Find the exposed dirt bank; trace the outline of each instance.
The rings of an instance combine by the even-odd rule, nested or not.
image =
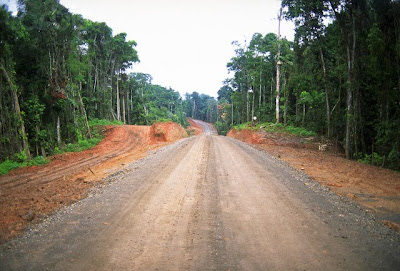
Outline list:
[[[197,123],[192,119],[190,118],[189,117],[188,121],[190,125],[187,129],[188,133],[191,135],[198,135],[202,134],[203,128]]]
[[[272,133],[268,133],[264,131],[255,131],[245,130],[237,131],[233,129],[228,134],[228,136],[252,144],[261,149],[288,163],[295,168],[304,172],[318,182],[328,187],[339,195],[344,196],[356,201],[381,217],[384,223],[395,229],[400,230],[400,173],[386,169],[357,162],[348,160],[343,157],[340,147],[336,147],[331,144],[308,143],[307,139],[288,135]]]
[[[21,232],[28,223],[37,221],[63,206],[68,205],[86,196],[88,192],[94,185],[107,176],[119,170],[130,163],[146,156],[149,150],[154,150],[179,139],[187,137],[187,133],[179,124],[171,123],[158,123],[152,126],[105,126],[105,138],[95,147],[79,153],[66,153],[52,157],[50,163],[46,165],[21,168],[12,171],[8,174],[0,176],[0,243],[5,241]]]

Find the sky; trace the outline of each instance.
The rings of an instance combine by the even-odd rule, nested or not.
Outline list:
[[[228,74],[226,65],[234,55],[234,48],[231,42],[237,40],[243,45],[249,42],[254,33],[266,34],[272,32],[277,33],[278,27],[278,15],[280,4],[280,0],[112,0],[60,0],[61,4],[68,8],[72,13],[80,14],[84,17],[93,21],[104,22],[113,29],[113,35],[123,32],[127,33],[127,40],[136,40],[140,63],[134,65],[132,71],[150,74],[153,78],[153,83],[166,87],[170,87],[182,95],[195,91],[217,97],[217,92],[222,86],[225,79],[232,76]],[[281,35],[293,41],[294,26],[291,22],[283,21],[281,25]],[[8,3],[12,6],[16,0],[0,0],[0,3]]]

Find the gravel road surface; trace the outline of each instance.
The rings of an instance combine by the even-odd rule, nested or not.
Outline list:
[[[83,200],[63,209],[47,218],[40,224],[32,226],[26,234],[1,246],[0,251],[0,270],[400,270],[400,239],[398,234],[389,229],[358,205],[338,196],[301,173],[269,155],[237,140],[215,135],[202,135],[182,140],[152,153],[147,157],[132,164],[124,170],[107,178]]]

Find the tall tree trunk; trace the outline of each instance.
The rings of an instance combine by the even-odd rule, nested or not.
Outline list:
[[[93,87],[93,91],[96,98],[95,101],[95,114],[97,118],[100,118],[100,114],[99,112],[100,110],[98,102],[99,100],[98,89],[96,88],[98,84],[98,71],[97,62],[96,60],[95,73]]]
[[[13,100],[15,112],[19,126],[19,134],[21,138],[22,142],[23,149],[22,149],[26,155],[27,159],[31,159],[31,157],[27,135],[21,113],[19,101],[17,91],[17,87],[13,82],[6,69],[4,66],[4,60],[0,58],[0,68],[7,82],[8,83],[11,90],[11,95]]]
[[[347,89],[346,108],[346,131],[345,154],[347,159],[351,158],[351,153],[350,149],[351,145],[350,138],[351,126],[351,122],[352,96],[352,90],[351,81],[352,81],[351,70],[350,49],[347,45],[348,65],[349,70],[348,73],[348,85]]]
[[[130,103],[130,99],[131,101],[130,94],[132,94],[128,91],[126,91],[126,98],[127,114],[127,123],[130,124],[131,124],[131,118],[130,114],[131,116]]]
[[[122,97],[122,102],[123,110],[122,114],[124,115],[122,115],[123,119],[123,123],[126,124],[126,113],[125,98],[125,94],[123,94]]]
[[[352,117],[352,102],[354,80],[353,76],[354,68],[356,41],[355,22],[354,7],[350,6],[347,12],[348,18],[348,22],[351,26],[351,30],[346,29],[346,23],[343,18],[339,15],[338,8],[338,4],[330,0],[330,5],[335,15],[336,19],[339,23],[346,47],[347,63],[348,74],[347,83],[346,113],[346,123],[345,146],[345,154],[347,159],[351,158],[352,155],[351,150],[351,139]]]
[[[132,113],[133,109],[133,98],[134,92],[135,91],[131,90],[130,95],[130,110]]]
[[[234,105],[232,100],[231,111],[231,126],[233,126],[234,120]]]
[[[273,102],[273,97],[274,99],[273,90],[273,85],[274,81],[273,76],[271,80],[270,95],[271,93],[270,98],[270,107],[272,110]]]
[[[280,9],[278,25],[278,42],[277,59],[276,70],[277,68],[276,77],[276,98],[275,102],[276,106],[276,123],[279,123],[279,110],[280,90],[280,67],[281,63],[280,58],[280,27],[282,16],[282,9]]]
[[[259,112],[258,117],[261,122],[261,110],[262,94],[262,67],[261,65],[260,76],[259,92],[259,103],[258,110]]]
[[[352,11],[350,17],[351,15],[352,30],[348,33],[347,51],[348,73],[348,80],[347,97],[346,104],[347,102],[346,119],[346,139],[345,152],[347,160],[352,157],[351,148],[351,125],[353,117],[352,114],[353,92],[354,84],[354,80],[353,76],[354,70],[355,52],[356,44],[355,21],[355,17]],[[350,44],[353,46],[350,48]]]
[[[253,98],[252,103],[252,121],[254,121],[254,117],[255,103],[255,91],[253,90],[252,94]]]
[[[284,99],[284,124],[286,127],[287,123],[287,115],[288,99],[287,82],[287,80],[285,76],[284,79],[283,83]]]
[[[246,121],[249,122],[249,92],[250,91],[246,90]]]
[[[299,99],[300,101],[299,89],[296,89],[296,98],[295,111],[296,119],[296,123],[298,123],[299,118],[298,118],[300,113],[298,112],[300,111],[299,108]]]
[[[57,114],[56,127],[57,143],[59,147],[61,144],[61,134],[60,129],[61,131],[60,124],[60,116],[58,111]]]
[[[192,118],[194,118],[195,120],[196,116],[195,118],[196,107],[196,103],[194,99],[193,98],[193,103],[192,114]]]
[[[82,84],[80,81],[80,88],[78,92],[79,102],[80,100],[81,115],[83,115],[85,123],[85,125],[87,132],[87,136],[90,138],[92,138],[90,127],[88,123],[88,121],[87,112],[86,112],[82,97],[81,93],[82,91]]]
[[[116,102],[117,116],[117,120],[120,121],[121,119],[120,101],[119,92],[119,75],[117,75],[116,90]]]
[[[330,108],[329,91],[327,83],[327,75],[326,66],[323,54],[322,48],[320,46],[320,58],[321,64],[323,71],[323,79],[325,91],[326,110],[327,124],[327,134],[328,138],[331,137],[331,117]]]
[[[39,141],[39,145],[41,152],[41,156],[46,157],[46,153],[45,148],[44,149],[41,139],[40,141],[38,140]],[[40,130],[38,125],[36,125],[36,133],[39,134]]]

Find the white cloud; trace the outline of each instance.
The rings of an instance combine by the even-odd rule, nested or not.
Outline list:
[[[0,0],[0,6],[6,5],[9,8],[7,9],[13,13],[13,15],[16,15],[17,9],[17,1],[15,0]]]

